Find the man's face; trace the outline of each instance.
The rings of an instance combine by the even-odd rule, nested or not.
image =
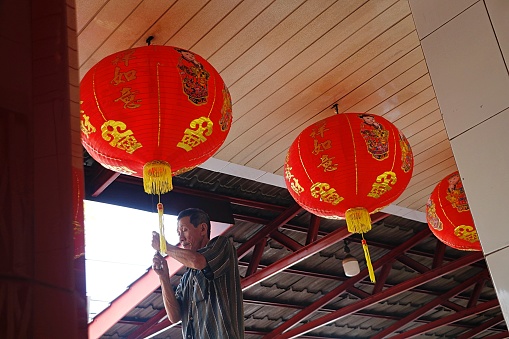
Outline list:
[[[190,216],[181,218],[178,222],[178,226],[177,230],[179,237],[180,244],[181,248],[193,250],[195,251],[205,246],[206,242],[207,230],[205,224],[201,224],[196,227],[190,222]]]

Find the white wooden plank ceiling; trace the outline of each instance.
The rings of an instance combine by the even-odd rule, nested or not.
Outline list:
[[[108,55],[121,50],[146,45],[147,36],[154,36],[153,44],[176,46],[191,50],[205,58],[220,72],[232,95],[234,120],[229,136],[214,158],[281,175],[287,149],[303,128],[334,113],[330,106],[337,102],[340,112],[367,112],[383,116],[395,124],[408,138],[415,156],[415,165],[413,177],[407,189],[394,204],[423,212],[428,196],[440,180],[457,169],[407,0],[209,0],[77,0],[78,51],[81,77],[97,62]]]

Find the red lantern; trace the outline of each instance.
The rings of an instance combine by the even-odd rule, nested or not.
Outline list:
[[[391,123],[382,117],[363,113],[344,113],[335,115],[317,122],[303,130],[289,148],[284,168],[286,184],[293,198],[304,208],[315,215],[327,218],[346,218],[349,231],[363,234],[371,229],[371,220],[369,214],[376,212],[393,202],[404,190],[411,179],[413,167],[413,156],[408,142],[401,132]],[[369,255],[365,246],[368,268],[370,268]],[[370,271],[372,280],[374,281],[374,274]]]
[[[459,250],[476,251],[482,251],[481,246],[470,210],[459,173],[456,171],[445,178],[436,186],[428,200],[426,211],[427,221],[431,230],[438,239],[445,244],[451,247]]]
[[[91,156],[105,167],[118,172],[143,178],[145,191],[151,194],[162,194],[172,189],[171,177],[189,170],[204,162],[216,152],[225,140],[232,121],[232,105],[228,90],[217,71],[205,60],[192,52],[175,47],[151,45],[122,51],[106,57],[89,70],[81,82],[81,121],[82,143]],[[162,205],[158,205],[158,212],[162,215]]]

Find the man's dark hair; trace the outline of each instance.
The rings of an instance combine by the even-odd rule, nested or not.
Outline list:
[[[190,217],[190,221],[193,225],[195,228],[202,223],[206,223],[207,227],[207,233],[209,240],[210,238],[211,228],[210,219],[208,214],[202,210],[197,208],[189,208],[184,210],[183,210],[179,213],[177,217],[177,221],[185,217]]]

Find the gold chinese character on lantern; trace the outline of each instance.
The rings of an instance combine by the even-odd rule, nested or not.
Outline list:
[[[475,228],[471,226],[463,225],[459,226],[454,229],[454,234],[460,239],[465,240],[471,243],[477,242],[479,239],[478,240],[478,235]]]
[[[138,94],[138,91],[131,91],[131,88],[127,87],[123,87],[121,91],[121,96],[113,101],[122,101],[124,104],[123,108],[128,109],[133,109],[137,108],[141,106],[140,101],[141,103],[141,99],[136,99],[136,94]]]
[[[194,120],[190,123],[190,128],[188,128],[184,131],[184,135],[181,140],[177,145],[179,147],[189,152],[195,147],[207,140],[206,136],[211,136],[213,129],[213,122],[209,118],[205,117],[201,117]]]
[[[130,70],[126,72],[120,72],[120,67],[116,67],[113,79],[111,81],[112,84],[116,86],[122,83],[131,81],[136,79],[136,70]]]
[[[321,163],[316,167],[323,167],[324,171],[325,172],[329,172],[337,170],[338,166],[337,164],[333,164],[333,159],[336,157],[330,157],[327,155],[322,155],[321,158]]]
[[[339,195],[334,188],[331,188],[329,184],[325,183],[318,182],[314,184],[310,187],[312,197],[316,198],[320,198],[320,200],[335,205],[345,199]]]
[[[329,129],[326,128],[326,124],[324,122],[322,125],[315,129],[314,127],[312,131],[310,134],[310,135],[312,138],[316,138],[318,135],[323,138],[324,136],[324,132],[328,131]]]
[[[80,120],[81,130],[86,137],[88,138],[91,133],[95,133],[96,132],[96,128],[90,123],[90,117],[84,114],[82,114],[82,120]]]
[[[111,120],[106,122],[101,126],[102,136],[104,140],[108,141],[111,146],[116,147],[127,152],[127,153],[131,154],[142,146],[136,139],[133,135],[132,131],[126,129],[126,124],[120,121],[115,121]]]
[[[314,150],[313,148],[312,154],[317,155],[322,152],[326,150],[331,148],[331,142],[330,140],[326,140],[326,141],[320,143],[319,141],[315,139],[314,142]]]
[[[396,174],[391,171],[387,171],[377,177],[376,182],[372,184],[372,188],[370,192],[366,195],[373,198],[378,198],[382,195],[391,190],[391,186],[395,185],[397,181]]]
[[[292,190],[296,193],[300,195],[300,193],[304,192],[305,190],[299,183],[297,178],[293,178],[291,185]]]
[[[118,65],[118,63],[122,61],[123,62],[125,66],[129,66],[129,60],[136,58],[132,56],[134,54],[135,50],[129,50],[127,51],[116,56],[116,57],[112,62],[113,65]]]

